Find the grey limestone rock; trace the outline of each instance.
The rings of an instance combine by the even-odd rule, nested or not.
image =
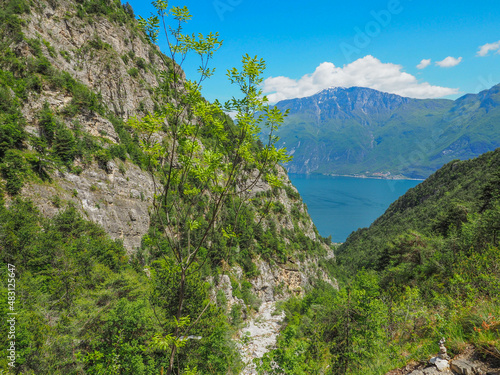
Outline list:
[[[455,360],[452,360],[451,365],[451,369],[456,373],[462,375],[476,375],[481,374],[481,371],[478,365],[474,363],[464,359],[459,359]]]
[[[55,207],[52,201],[54,196],[58,196],[62,201],[71,202],[89,219],[101,225],[112,238],[122,240],[127,250],[131,251],[140,246],[142,237],[148,230],[150,221],[148,208],[151,204],[153,189],[152,180],[148,173],[131,163],[127,163],[124,177],[115,169],[108,173],[95,165],[85,170],[79,175],[68,173],[55,175],[53,184],[33,184],[23,187],[22,195],[32,199],[45,216],[53,216],[65,207]]]

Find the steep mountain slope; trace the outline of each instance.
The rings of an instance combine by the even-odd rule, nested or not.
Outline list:
[[[500,142],[497,136],[500,130],[500,84],[488,90],[483,91],[478,94],[468,94],[456,100],[451,110],[446,113],[438,127],[443,129],[438,142],[440,147],[436,150],[437,152],[428,158],[434,168],[438,167],[443,164],[456,158],[465,159],[493,150],[500,146]]]
[[[380,217],[368,228],[361,229],[351,234],[338,250],[339,260],[346,267],[359,269],[364,267],[379,270],[387,267],[394,242],[398,242],[398,237],[414,232],[427,236],[449,236],[453,230],[460,227],[475,215],[482,214],[487,210],[493,208],[493,203],[498,200],[500,189],[500,148],[471,160],[450,162],[436,172],[423,182],[410,190],[391,205],[384,214]],[[494,225],[484,234],[493,244],[497,239],[498,223],[491,222],[487,225]]]
[[[136,166],[141,164],[140,150],[124,122],[130,114],[141,113],[153,109],[158,100],[151,94],[158,83],[155,66],[159,66],[158,50],[148,43],[129,12],[118,3],[108,2],[39,2],[30,7],[28,2],[8,1],[4,9],[2,27],[1,83],[5,101],[16,115],[15,125],[23,128],[17,157],[26,166],[24,176],[12,172],[9,179],[4,168],[8,191],[15,192],[25,185],[22,195],[33,197],[44,213],[51,215],[60,210],[51,202],[57,195],[61,201],[73,201],[94,221],[103,226],[113,238],[121,238],[129,250],[139,246],[141,237],[148,230],[149,220],[147,208],[151,195],[152,180]],[[65,154],[54,152],[59,139],[69,144]],[[6,150],[12,146],[12,135],[4,131],[3,144]],[[30,166],[30,160],[38,157],[40,162],[37,169]],[[9,189],[15,179],[18,185],[17,189]],[[54,182],[51,184],[35,184],[41,180]],[[6,130],[9,124],[4,118],[2,124]]]
[[[169,352],[151,347],[152,336],[168,334],[174,315],[164,306],[154,306],[153,291],[163,288],[160,299],[172,291],[172,283],[155,281],[159,271],[168,267],[165,254],[153,253],[150,239],[155,230],[150,219],[150,208],[153,198],[153,183],[138,135],[125,121],[135,115],[142,117],[168,103],[170,98],[158,95],[156,88],[164,83],[159,72],[174,69],[168,58],[165,67],[156,47],[152,45],[135,19],[131,7],[114,0],[42,1],[3,0],[0,12],[0,229],[1,266],[15,265],[18,283],[16,308],[19,318],[16,335],[18,373],[56,374],[87,373],[160,373],[168,362]],[[280,166],[273,173],[285,181],[281,188],[272,187],[265,179],[259,179],[243,202],[235,200],[221,210],[220,222],[233,224],[231,236],[218,235],[211,245],[216,249],[195,275],[190,277],[190,307],[210,306],[198,327],[191,332],[204,337],[202,341],[191,340],[180,355],[178,371],[196,367],[202,373],[239,373],[243,366],[233,339],[246,318],[250,318],[261,302],[275,303],[292,295],[302,295],[318,278],[333,283],[323,269],[324,258],[332,258],[332,251],[318,234],[299,195]],[[7,296],[7,285],[2,278],[1,296]],[[4,357],[0,361],[0,369],[7,370],[9,365]],[[200,138],[200,143],[210,148],[210,140]],[[229,118],[224,118],[224,126],[234,126]],[[4,324],[1,333],[4,341],[8,335]],[[2,303],[2,313],[7,313],[7,305]]]
[[[403,176],[414,178],[425,178],[445,163],[456,158],[466,159],[494,149],[500,145],[498,133],[498,85],[477,95],[467,95],[455,101],[441,99],[416,100],[361,87],[341,88],[330,88],[310,97],[282,101],[275,105],[282,110],[289,109],[290,113],[285,124],[278,133],[282,143],[295,158],[287,165],[288,171],[296,173],[316,173],[348,175]]]

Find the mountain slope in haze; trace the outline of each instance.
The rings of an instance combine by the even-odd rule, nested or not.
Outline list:
[[[294,158],[287,166],[289,172],[394,177],[425,178],[445,163],[456,158],[464,159],[476,156],[500,146],[499,118],[500,114],[498,93],[500,85],[475,95],[467,95],[454,101],[443,99],[411,99],[362,87],[340,88],[331,88],[309,97],[282,101],[275,105],[281,110],[291,110],[278,134],[281,143]]]
[[[446,113],[438,127],[442,130],[440,146],[433,155],[428,158],[432,166],[437,167],[456,158],[464,160],[493,150],[500,146],[500,84],[477,94],[468,94],[456,100],[451,110]]]

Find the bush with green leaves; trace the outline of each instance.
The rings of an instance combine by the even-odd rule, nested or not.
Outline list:
[[[61,375],[83,373],[92,374],[105,373],[149,375],[159,374],[168,361],[170,355],[152,345],[153,339],[164,331],[158,319],[165,313],[151,302],[157,298],[156,278],[149,279],[141,266],[137,271],[130,263],[121,241],[110,239],[102,228],[82,218],[75,208],[60,202],[60,213],[51,219],[43,217],[31,202],[16,197],[7,208],[2,202],[0,206],[0,267],[5,270],[8,264],[15,265],[16,281],[16,309],[18,320],[16,328],[16,369],[19,374],[48,374]],[[203,373],[223,373],[238,374],[241,367],[236,350],[230,339],[231,332],[221,309],[212,305],[204,313],[204,323],[191,333],[203,336],[201,341],[193,340],[187,343],[185,356],[180,360]],[[189,279],[194,293],[190,298],[193,310],[204,306],[198,290],[207,299],[207,285],[196,278]],[[7,345],[7,326],[0,327],[0,344]],[[7,279],[0,280],[0,295],[7,296]],[[7,359],[3,356],[0,360],[0,369],[7,369]],[[8,305],[1,304],[0,313],[6,314]],[[160,285],[164,290],[169,285]]]
[[[40,133],[41,137],[45,139],[48,145],[51,146],[53,140],[55,136],[57,126],[55,118],[53,113],[49,106],[48,102],[45,102],[39,114],[39,121]]]
[[[24,128],[24,120],[21,114],[20,114],[18,105],[9,92],[9,88],[0,86],[0,158],[11,148],[15,148],[19,149],[23,147],[24,142],[27,137]]]
[[[214,261],[231,258],[231,240],[237,236],[238,218],[242,204],[250,198],[250,190],[259,178],[265,177],[271,186],[280,186],[280,180],[273,172],[275,164],[288,160],[285,151],[274,148],[277,139],[271,135],[267,146],[256,148],[261,123],[269,126],[272,134],[283,120],[283,114],[278,110],[265,105],[259,85],[263,80],[261,75],[265,67],[263,60],[245,55],[242,60],[242,70],[232,69],[227,73],[230,81],[241,89],[244,99],[234,98],[225,104],[225,110],[238,112],[237,121],[233,123],[226,120],[218,103],[209,103],[201,97],[200,84],[214,73],[207,65],[221,44],[216,34],[192,36],[183,33],[184,24],[192,17],[186,7],[174,7],[168,10],[167,1],[155,1],[157,16],[138,20],[153,44],[157,42],[160,21],[165,22],[170,14],[175,25],[164,31],[176,42],[169,44],[170,60],[159,54],[168,70],[160,72],[161,83],[157,90],[160,97],[172,98],[155,113],[131,119],[130,123],[141,136],[141,142],[151,176],[155,181],[155,191],[152,212],[152,227],[147,245],[154,257],[169,260],[161,264],[172,271],[159,273],[163,278],[159,285],[166,284],[167,275],[176,282],[170,299],[173,303],[164,317],[165,334],[175,338],[184,335],[193,325],[182,327],[172,323],[188,317],[197,322],[205,309],[210,309],[211,301],[202,303],[203,310],[191,311],[188,297],[189,275],[197,274]],[[188,52],[201,57],[200,78],[196,81],[185,80],[180,68]],[[170,375],[185,366],[177,358],[184,358],[185,352],[174,341],[169,344],[170,359],[166,373]],[[226,215],[235,220],[219,220]],[[249,175],[251,170],[256,170],[257,177]],[[255,267],[250,256],[246,261]],[[211,134],[205,140],[202,134]],[[232,214],[228,207],[236,208]],[[220,243],[228,245],[221,249]]]
[[[55,133],[53,144],[54,153],[63,163],[70,164],[73,162],[76,152],[76,143],[72,131],[63,125],[59,125]]]
[[[9,194],[14,195],[18,194],[22,188],[24,184],[25,174],[28,174],[29,166],[22,152],[17,150],[11,149],[6,151],[1,161],[0,165],[0,169],[2,176],[6,181],[6,189]]]
[[[135,78],[138,77],[139,73],[139,71],[137,67],[134,67],[132,68],[127,71],[129,75]]]

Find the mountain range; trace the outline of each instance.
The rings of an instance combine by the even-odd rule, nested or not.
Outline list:
[[[448,162],[455,159],[465,160],[500,147],[500,84],[477,94],[468,94],[455,100],[441,99],[414,99],[361,87],[340,88],[332,87],[309,97],[285,100],[275,104],[281,110],[289,110],[289,115],[277,134],[280,138],[280,145],[286,147],[293,160],[287,164],[288,171],[294,173],[313,173],[391,178],[425,178]]]

